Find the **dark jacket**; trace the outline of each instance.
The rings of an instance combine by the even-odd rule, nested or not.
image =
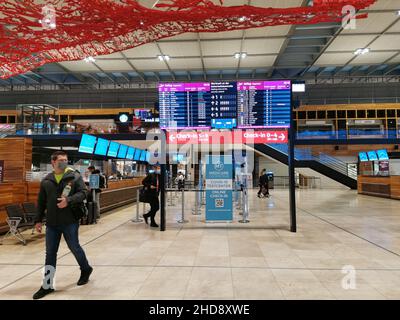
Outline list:
[[[151,173],[145,177],[142,182],[142,183],[145,187],[150,197],[158,197],[159,191],[160,188],[156,189],[151,189],[150,186],[153,186],[157,188],[157,178],[159,184],[159,175],[158,175],[154,173]]]
[[[268,177],[265,173],[264,175],[261,175],[259,179],[259,184],[260,186],[264,186],[268,184]]]
[[[50,173],[42,180],[38,198],[38,212],[35,219],[35,222],[41,222],[46,215],[46,224],[51,226],[66,225],[78,222],[71,208],[70,207],[81,203],[87,198],[87,189],[81,176],[72,170],[65,173],[59,184],[57,184],[54,173]],[[57,204],[58,202],[57,198],[60,198],[63,191],[67,184],[71,184],[71,190],[68,197],[67,196],[68,203],[67,207],[62,209],[58,208]]]

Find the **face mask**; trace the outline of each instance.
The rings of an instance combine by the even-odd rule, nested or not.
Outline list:
[[[156,170],[155,172],[156,174],[160,174],[161,172],[161,170]]]
[[[58,165],[58,169],[63,170],[65,170],[67,168],[68,164],[67,162],[59,162]]]

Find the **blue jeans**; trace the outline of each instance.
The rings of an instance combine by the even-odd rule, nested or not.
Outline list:
[[[74,224],[54,226],[46,226],[46,260],[45,262],[46,266],[52,266],[56,269],[57,255],[61,238],[62,234],[69,248],[75,257],[79,265],[81,270],[88,270],[90,267],[86,257],[85,253],[79,243],[78,235],[79,223],[74,223]]]

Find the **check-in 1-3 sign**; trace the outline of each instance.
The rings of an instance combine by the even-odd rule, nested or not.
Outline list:
[[[233,186],[233,173],[232,156],[208,156],[206,163],[206,221],[233,221],[233,215],[232,192]]]
[[[234,130],[232,131],[226,131],[222,132],[214,131],[167,131],[167,143],[180,145],[185,144],[227,144],[231,143],[236,144],[283,144],[288,142],[288,130],[261,130],[257,131],[251,130]]]

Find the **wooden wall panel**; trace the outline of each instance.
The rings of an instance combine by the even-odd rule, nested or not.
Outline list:
[[[400,103],[383,103],[379,104],[339,104],[317,105],[304,105],[295,110],[297,111],[308,111],[331,110],[357,110],[380,109],[400,109]]]
[[[27,201],[30,202],[34,202],[35,204],[37,203],[37,199],[40,187],[40,182],[28,182],[27,185]]]
[[[0,139],[0,160],[4,160],[5,171],[4,174],[4,182],[21,182],[25,181],[26,171],[30,170],[32,162],[32,140],[25,138],[7,138],[3,139]]]

